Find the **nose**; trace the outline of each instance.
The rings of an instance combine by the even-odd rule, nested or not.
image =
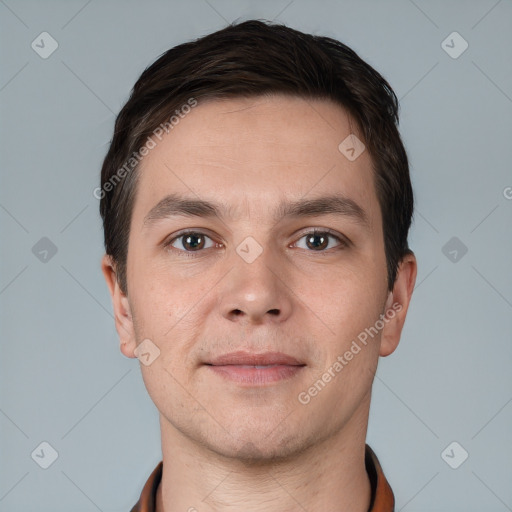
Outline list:
[[[232,269],[222,282],[222,288],[219,290],[222,316],[233,322],[257,324],[278,323],[285,321],[291,315],[293,294],[286,280],[286,274],[281,258],[266,247],[261,254],[252,262],[245,261],[239,254],[234,252],[231,259]]]

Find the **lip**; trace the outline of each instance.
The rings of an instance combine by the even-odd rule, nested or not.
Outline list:
[[[237,365],[275,365],[298,366],[304,366],[305,364],[290,355],[278,352],[253,353],[244,351],[238,351],[226,354],[225,354],[215,358],[205,364],[216,366]]]
[[[306,365],[295,358],[289,355],[277,352],[268,352],[259,354],[242,351],[237,351],[214,358],[211,362],[205,363],[205,367],[216,374],[228,380],[243,386],[262,386],[271,384],[289,379],[298,374]]]

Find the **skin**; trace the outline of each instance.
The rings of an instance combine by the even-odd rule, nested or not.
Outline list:
[[[352,163],[337,148],[350,133],[358,133],[343,108],[327,100],[309,100],[277,95],[269,97],[213,101],[197,105],[142,161],[130,232],[127,265],[128,295],[123,294],[115,278],[115,263],[105,254],[101,266],[112,297],[122,354],[135,358],[135,348],[146,338],[160,349],[160,355],[148,366],[141,364],[142,375],[149,394],[160,413],[164,469],[157,496],[157,512],[259,510],[286,512],[301,509],[367,512],[370,500],[370,483],[363,463],[372,384],[379,357],[391,354],[398,345],[416,277],[416,261],[412,253],[402,260],[392,292],[388,291],[381,213],[373,183],[372,162],[366,150]],[[300,359],[306,365],[292,378],[263,386],[242,386],[222,378],[202,363],[214,357],[240,349],[254,352],[279,351]],[[325,213],[277,220],[272,215],[279,202],[314,198],[338,193],[358,204],[367,215],[366,225],[351,216]],[[298,394],[308,390],[365,329],[373,325],[395,303],[402,307],[384,327],[308,404],[299,403]],[[172,216],[144,225],[144,217],[162,198],[171,193],[220,203],[226,210],[223,217]],[[253,237],[264,251],[250,264],[235,251],[246,237]],[[204,248],[194,251],[176,235],[189,227],[206,235]],[[345,244],[332,237],[319,249],[307,243],[312,228],[332,230]]]

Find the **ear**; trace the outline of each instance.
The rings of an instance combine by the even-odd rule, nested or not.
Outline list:
[[[135,358],[134,350],[137,347],[132,315],[128,299],[119,286],[115,269],[115,264],[110,256],[105,254],[102,259],[101,265],[102,271],[110,293],[113,305],[116,329],[120,339],[120,350],[126,357]]]
[[[380,356],[387,356],[394,352],[398,345],[416,280],[417,270],[417,265],[414,253],[410,252],[404,256],[399,265],[395,282],[392,291],[389,292],[385,307],[384,317],[385,325],[381,333]]]

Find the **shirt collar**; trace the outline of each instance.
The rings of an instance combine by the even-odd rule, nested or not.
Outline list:
[[[394,512],[394,503],[395,505],[394,495],[392,490],[384,475],[382,468],[377,457],[369,445],[366,445],[365,454],[365,463],[371,486],[371,498],[369,510],[368,512]]]
[[[391,488],[385,477],[376,455],[370,447],[366,444],[365,453],[365,463],[371,486],[371,498],[369,512],[394,512],[394,496]],[[158,487],[162,478],[163,460],[155,468],[144,486],[137,504],[132,508],[131,512],[156,512],[156,496]]]

